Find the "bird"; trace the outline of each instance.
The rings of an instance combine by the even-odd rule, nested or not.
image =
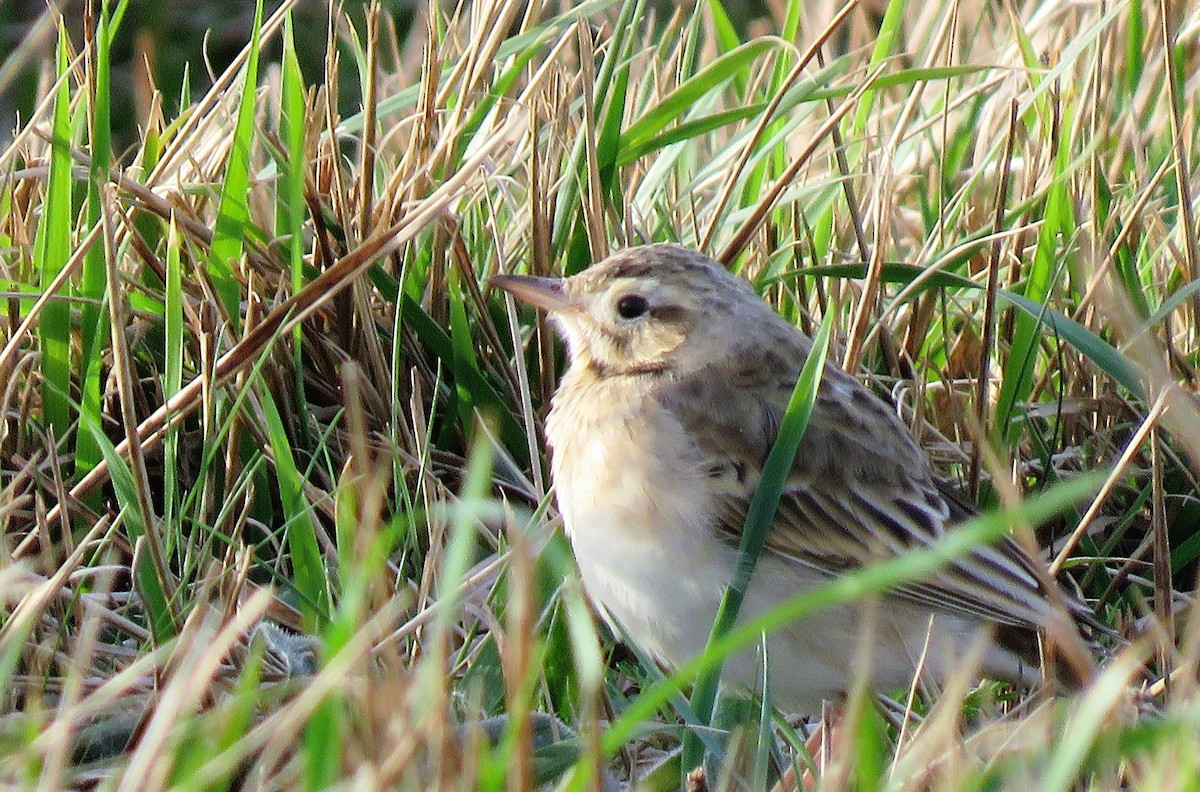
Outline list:
[[[695,250],[671,243],[626,248],[568,278],[496,274],[488,282],[547,313],[566,346],[568,362],[544,424],[557,503],[586,594],[607,623],[666,667],[679,667],[703,651],[725,589],[733,578],[744,521],[796,381],[813,347],[812,340],[759,297],[749,283]],[[933,543],[975,512],[970,503],[936,475],[928,456],[894,409],[833,362],[825,363],[811,415],[741,607],[741,619],[751,618],[838,576]],[[1047,578],[1036,558],[1010,537],[995,544],[980,546],[925,580],[909,582],[879,596],[869,639],[870,680],[876,690],[901,690],[912,684],[917,665],[936,682],[958,671],[974,635],[989,635],[980,675],[1028,686],[1037,682],[1039,634],[1064,612],[1077,637],[1098,621],[1086,604]],[[862,603],[843,603],[774,630],[766,645],[774,703],[785,711],[811,715],[848,692],[855,680],[855,651],[864,616]],[[749,649],[725,659],[721,683],[752,693],[761,680],[761,659]],[[1076,663],[1071,673],[1077,685],[1090,673]]]

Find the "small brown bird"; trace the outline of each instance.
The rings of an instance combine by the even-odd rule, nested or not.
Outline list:
[[[735,566],[745,516],[795,383],[813,344],[774,312],[745,282],[696,252],[670,244],[626,249],[578,275],[564,279],[501,275],[490,282],[549,312],[568,347],[570,365],[555,396],[546,427],[557,499],[587,593],[607,619],[620,625],[634,641],[667,665],[678,665],[701,653]],[[884,403],[843,370],[826,365],[811,418],[741,610],[743,618],[757,615],[832,577],[934,542],[971,511],[938,479],[910,431]],[[1020,683],[1032,682],[1037,672],[1037,633],[1057,612],[1029,554],[1009,540],[964,556],[931,579],[903,586],[881,597],[871,642],[874,683],[883,691],[910,685],[929,636],[925,668],[936,680],[957,671],[969,642],[982,628],[994,630],[982,673]],[[849,688],[863,606],[850,603],[819,612],[770,635],[768,649],[772,691],[782,709],[811,714]],[[754,652],[746,651],[725,662],[724,682],[752,691],[759,676]],[[1095,621],[1084,603],[1062,594],[1074,621]]]

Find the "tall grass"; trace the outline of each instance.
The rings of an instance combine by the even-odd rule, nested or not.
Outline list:
[[[1070,697],[1031,696],[961,674],[940,690],[895,691],[898,716],[886,722],[860,688],[846,702],[847,734],[818,772],[825,788],[1192,788],[1196,774],[1198,620],[1190,598],[1200,552],[1198,362],[1200,293],[1195,224],[1200,12],[1187,3],[789,2],[756,19],[713,0],[686,11],[672,4],[596,0],[562,9],[500,1],[421,9],[406,33],[375,8],[358,25],[335,12],[325,31],[293,26],[288,0],[262,12],[242,54],[194,100],[184,86],[161,86],[187,104],[177,115],[151,100],[132,150],[112,150],[111,49],[136,33],[124,5],[94,4],[82,39],[64,33],[41,65],[41,102],[0,153],[2,488],[0,779],[17,787],[321,788],[354,784],[406,788],[677,788],[690,766],[676,750],[689,734],[709,757],[708,787],[755,788],[802,755],[796,723],[757,705],[742,728],[758,746],[749,764],[684,694],[697,675],[780,620],[893,587],[1014,526],[1129,644],[1115,644],[1097,681]],[[691,244],[730,265],[800,328],[833,327],[830,353],[896,406],[944,474],[997,509],[932,550],[835,581],[726,636],[687,669],[661,670],[594,626],[558,522],[539,430],[563,357],[543,319],[492,294],[484,280],[495,272],[575,273],[613,249],[650,240]],[[300,63],[293,43],[326,35],[325,63]],[[6,76],[30,65],[23,47],[0,66]]]

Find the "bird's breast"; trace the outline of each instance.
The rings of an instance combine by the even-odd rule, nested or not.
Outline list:
[[[707,636],[718,602],[733,570],[735,551],[717,538],[713,529],[711,499],[694,447],[678,423],[649,396],[612,387],[572,388],[568,382],[557,396],[546,426],[558,503],[588,595],[639,644],[668,662],[677,662],[698,652]]]

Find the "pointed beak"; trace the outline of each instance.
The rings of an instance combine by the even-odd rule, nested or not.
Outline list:
[[[496,275],[488,279],[488,283],[502,289],[518,299],[552,312],[559,312],[573,309],[575,305],[565,291],[563,279],[557,278],[513,275]]]

